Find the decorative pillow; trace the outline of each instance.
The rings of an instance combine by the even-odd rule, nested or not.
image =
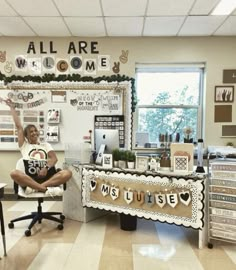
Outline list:
[[[46,162],[47,161],[37,160],[23,160],[24,163],[25,173],[29,176],[35,180],[47,180],[51,177],[57,172],[55,167],[54,166],[49,169],[47,175],[44,177],[43,178],[38,176],[38,172],[45,166]]]

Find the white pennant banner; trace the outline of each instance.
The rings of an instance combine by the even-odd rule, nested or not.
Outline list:
[[[129,188],[128,190],[125,190],[124,193],[124,199],[128,205],[129,204],[133,201],[133,194],[134,196],[133,192],[133,190],[132,192]]]
[[[110,192],[110,185],[108,185],[103,183],[101,186],[101,190],[102,194],[104,197],[108,195]]]
[[[180,192],[179,195],[180,201],[187,206],[188,206],[191,201],[191,196],[189,192],[190,191],[186,191],[184,192]]]
[[[176,193],[169,193],[171,194],[166,194],[167,199],[167,203],[173,208],[175,208],[175,207],[178,203],[178,197]]]
[[[110,190],[110,195],[113,200],[116,200],[119,196],[119,191],[120,191],[118,187],[111,187]]]
[[[158,194],[155,194],[156,203],[159,207],[163,208],[166,204],[166,198],[165,194],[160,194],[162,193]]]

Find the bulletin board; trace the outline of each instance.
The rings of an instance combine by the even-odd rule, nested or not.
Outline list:
[[[89,82],[73,82],[27,83],[13,83],[4,88],[0,89],[0,97],[4,99],[9,98],[13,101],[22,123],[26,125],[30,123],[34,124],[38,127],[41,141],[47,141],[51,143],[54,149],[59,151],[65,149],[65,145],[69,143],[78,143],[83,142],[85,137],[91,135],[92,150],[94,147],[94,120],[96,115],[123,115],[125,128],[124,132],[125,140],[125,148],[130,148],[132,144],[131,139],[131,96],[132,94],[130,81],[116,82],[108,82],[104,81],[99,83]],[[18,150],[16,130],[10,112],[9,108],[4,102],[0,102],[0,150]]]

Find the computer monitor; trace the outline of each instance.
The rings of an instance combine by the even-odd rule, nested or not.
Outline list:
[[[95,151],[98,153],[101,146],[101,145],[105,145],[105,148],[104,153],[108,153],[111,154],[113,149],[118,148],[119,148],[119,137],[118,130],[116,129],[95,129]]]

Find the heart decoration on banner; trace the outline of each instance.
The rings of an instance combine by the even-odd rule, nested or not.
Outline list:
[[[138,203],[140,205],[142,205],[144,202],[145,193],[142,191],[134,191],[134,196],[137,204]]]
[[[97,185],[97,184],[96,180],[90,180],[90,190],[93,191],[96,189]]]
[[[116,187],[112,186],[110,190],[110,195],[113,200],[116,200],[119,196],[119,191],[120,191],[118,187]]]
[[[178,197],[176,193],[169,193],[171,194],[166,194],[167,199],[167,203],[173,208],[175,208],[175,207],[178,203]]]
[[[154,205],[154,197],[153,193],[152,193],[149,191],[147,191],[145,195],[145,204],[150,207]]]
[[[101,190],[102,194],[104,197],[108,195],[110,192],[110,185],[108,185],[104,183],[101,185]]]
[[[160,194],[155,194],[156,203],[159,207],[163,208],[166,204],[166,198],[165,194],[158,193]]]
[[[130,190],[130,187],[129,189],[124,191],[124,199],[128,205],[129,204],[133,201],[134,192]]]
[[[180,201],[187,206],[188,206],[191,201],[191,196],[189,192],[190,191],[186,191],[184,192],[180,192],[179,195]]]

